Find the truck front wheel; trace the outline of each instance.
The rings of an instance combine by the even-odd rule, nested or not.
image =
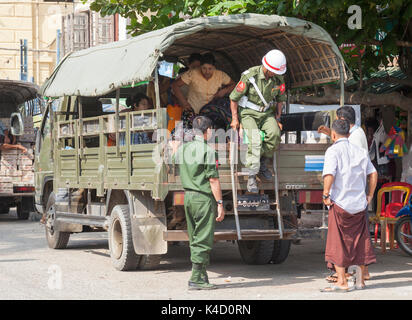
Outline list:
[[[7,214],[9,213],[9,209],[10,209],[8,204],[0,204],[0,214]]]
[[[20,201],[17,204],[17,216],[19,220],[27,220],[29,217],[31,211],[34,211],[33,201],[34,201],[32,197],[22,197]]]
[[[117,270],[121,271],[136,270],[139,264],[140,256],[135,253],[133,242],[131,226],[131,220],[128,205],[116,205],[111,212],[111,218],[109,228],[109,246],[111,258],[113,265]]]
[[[270,262],[274,248],[274,240],[239,240],[238,243],[239,250],[242,260],[247,264],[258,265],[267,264]]]
[[[46,233],[46,237],[49,248],[56,249],[62,249],[66,248],[70,237],[70,233],[66,232],[62,232],[55,230],[54,226],[55,218],[55,197],[54,192],[51,192],[46,206],[46,222],[45,227]]]

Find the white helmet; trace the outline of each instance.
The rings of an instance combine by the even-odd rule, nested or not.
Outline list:
[[[262,63],[265,67],[267,69],[272,72],[276,74],[283,75],[286,71],[286,58],[284,54],[279,50],[274,49],[268,52],[262,59]]]

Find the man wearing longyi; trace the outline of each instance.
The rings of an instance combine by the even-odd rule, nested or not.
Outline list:
[[[331,136],[334,143],[326,152],[323,173],[324,187],[323,194],[324,204],[329,208],[328,231],[325,255],[325,259],[329,269],[335,269],[338,276],[337,283],[320,291],[331,292],[335,291],[346,292],[350,290],[345,274],[345,269],[352,265],[359,265],[362,271],[362,287],[365,287],[363,276],[365,266],[377,262],[370,240],[365,216],[368,203],[372,200],[377,181],[377,173],[369,158],[367,151],[349,142],[349,121],[340,119],[333,122]],[[365,194],[367,179],[369,182],[368,195]]]

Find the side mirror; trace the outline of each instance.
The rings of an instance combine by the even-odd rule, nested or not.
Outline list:
[[[11,128],[11,134],[15,136],[18,136],[23,135],[24,131],[24,125],[22,117],[20,113],[12,113],[11,116],[10,120]]]

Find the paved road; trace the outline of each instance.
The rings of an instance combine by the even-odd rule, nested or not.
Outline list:
[[[111,265],[107,241],[107,233],[93,233],[72,235],[67,250],[52,250],[47,247],[45,239],[43,226],[33,221],[17,221],[13,209],[9,215],[0,215],[0,299],[198,299],[235,299],[239,300],[252,299],[412,299],[412,258],[398,250],[383,255],[377,251],[378,263],[369,268],[373,279],[367,282],[368,288],[347,293],[322,293],[318,290],[326,285],[324,278],[329,274],[323,261],[325,240],[303,240],[301,245],[293,245],[289,257],[286,262],[280,265],[248,266],[241,261],[236,245],[227,242],[216,244],[212,256],[209,277],[212,282],[219,285],[220,289],[206,292],[187,292],[187,281],[190,275],[189,250],[187,246],[171,246],[158,270],[152,271],[117,272]]]

